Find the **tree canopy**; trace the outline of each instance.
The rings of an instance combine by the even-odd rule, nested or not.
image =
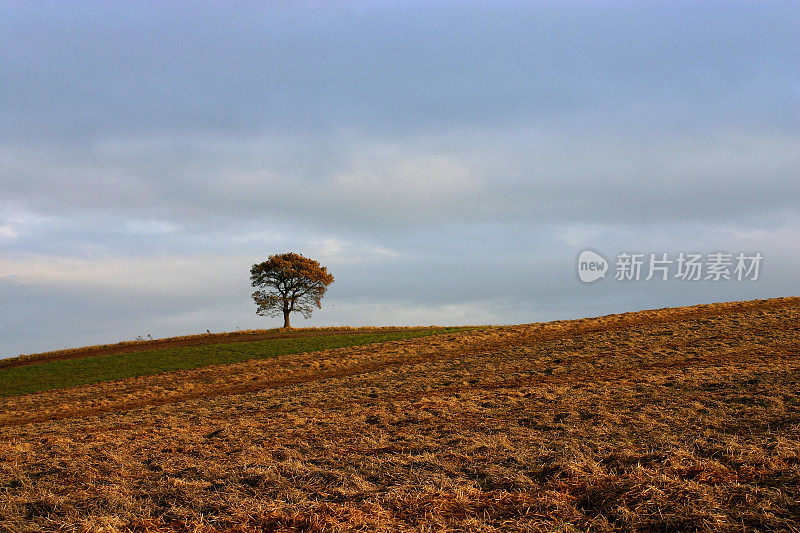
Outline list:
[[[334,277],[317,261],[305,257],[299,254],[291,252],[269,256],[267,261],[253,265],[251,269],[251,278],[252,286],[258,289],[252,295],[257,307],[256,313],[261,316],[279,316],[282,312],[284,319],[284,328],[290,328],[290,313],[299,312],[306,318],[310,317],[314,308],[321,308],[321,301],[329,285],[333,283]]]

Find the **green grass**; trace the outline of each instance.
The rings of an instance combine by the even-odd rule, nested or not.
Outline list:
[[[0,397],[14,396],[47,390],[65,388],[121,379],[244,361],[254,359],[262,359],[292,354],[428,336],[466,330],[470,327],[443,327],[405,330],[390,332],[320,335],[266,340],[254,342],[241,342],[171,348],[120,354],[104,355],[39,363],[25,366],[0,369]]]

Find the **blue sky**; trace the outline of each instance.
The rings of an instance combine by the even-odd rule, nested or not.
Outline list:
[[[298,251],[321,260],[337,276],[321,311],[296,325],[519,323],[668,306],[799,294],[800,206],[800,6],[794,2],[67,2],[4,2],[0,2],[0,356],[152,336],[280,325],[255,315],[248,282],[249,267],[274,252]],[[613,257],[617,252],[760,251],[766,259],[758,282],[578,282],[574,259],[586,247]]]

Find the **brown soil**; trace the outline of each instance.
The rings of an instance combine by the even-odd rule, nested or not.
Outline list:
[[[800,298],[778,299],[648,311],[588,319],[503,327],[255,361],[0,399],[0,530],[19,531],[566,531],[605,530],[800,531]]]

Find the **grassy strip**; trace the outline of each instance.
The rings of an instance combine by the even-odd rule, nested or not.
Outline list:
[[[47,390],[65,388],[121,379],[244,361],[252,359],[262,359],[292,354],[428,336],[472,329],[467,327],[444,327],[440,328],[424,328],[382,333],[326,335],[277,339],[252,342],[240,342],[170,348],[157,350],[97,356],[39,363],[25,366],[0,369],[0,396],[15,396]]]

